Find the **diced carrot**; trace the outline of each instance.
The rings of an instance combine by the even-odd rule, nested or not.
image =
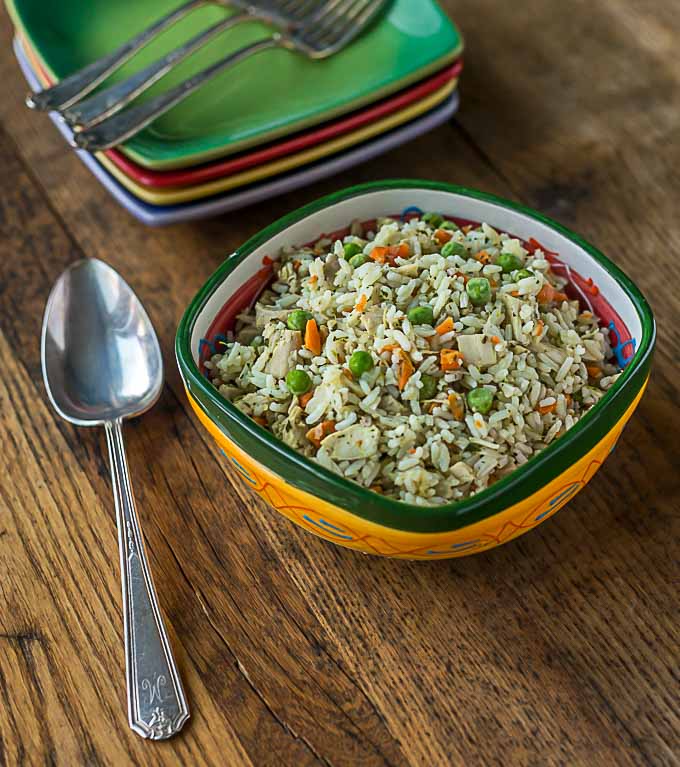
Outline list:
[[[436,326],[435,330],[437,334],[442,335],[451,332],[454,328],[454,322],[450,316],[444,319],[440,324]]]
[[[464,416],[464,409],[463,398],[457,392],[451,392],[447,398],[450,411],[456,420],[462,421]]]
[[[367,298],[365,294],[361,294],[361,296],[357,303],[355,307],[355,310],[359,312],[363,312],[366,306],[367,302]]]
[[[416,453],[416,449],[414,448],[410,448],[407,452],[412,455]]]
[[[449,241],[453,236],[452,232],[442,229],[436,229],[434,236],[438,243],[442,245]]]
[[[462,353],[456,350],[448,349],[442,349],[440,353],[440,364],[443,371],[453,371],[459,369],[463,363],[463,357]]]
[[[476,254],[475,259],[481,263],[486,264],[490,262],[491,256],[485,249]]]
[[[318,275],[315,274],[310,276],[308,281],[310,285],[315,285],[318,281]]]
[[[375,261],[382,264],[386,263],[389,250],[386,246],[377,246],[372,249],[370,254],[370,258]]]
[[[510,292],[510,295],[514,297],[518,297],[520,294],[518,290],[514,290]]]
[[[495,345],[500,343],[501,341],[500,337],[496,335],[492,335],[490,341]]]
[[[321,340],[318,326],[315,319],[308,320],[306,324],[304,340],[304,347],[316,355],[321,354]]]
[[[374,492],[379,494],[383,494],[383,490],[382,488],[379,484],[375,484],[370,486],[369,485],[369,489]]]
[[[335,431],[335,422],[331,420],[327,420],[320,423],[308,431],[305,436],[317,449],[321,446],[321,441],[327,436]]]
[[[408,355],[401,349],[400,360],[398,366],[398,388],[403,391],[414,371],[414,367]]]
[[[461,228],[464,234],[467,234],[475,227],[471,224],[469,224],[462,227]]]
[[[540,318],[537,322],[532,334],[537,337],[541,335],[543,331],[544,327],[544,323]]]
[[[533,254],[536,250],[540,250],[549,255],[557,256],[559,254],[557,252],[548,250],[547,248],[543,246],[534,238],[530,238],[528,242],[523,245],[529,252]]]
[[[407,242],[403,242],[398,245],[390,246],[388,249],[388,255],[392,257],[393,259],[398,257],[401,258],[408,258],[410,254],[410,248]]]
[[[537,407],[537,411],[542,415],[549,413],[555,412],[557,406],[556,402],[549,405],[539,406]]]
[[[595,365],[587,365],[586,367],[589,377],[596,379],[600,378],[602,375],[602,370],[599,366]]]
[[[258,425],[263,426],[267,426],[267,419],[262,416],[254,416],[252,420],[254,420]]]
[[[464,284],[465,282],[466,285],[470,278],[469,276],[461,272],[456,272],[454,276],[463,278]]]
[[[301,407],[305,409],[307,405],[313,396],[314,392],[311,390],[301,395],[299,395],[298,400]]]
[[[567,300],[567,295],[562,292],[556,290],[552,284],[546,281],[537,295],[537,299],[540,304],[547,304],[555,301],[559,303],[563,301]]]
[[[396,344],[388,344],[382,347],[379,352],[381,354],[387,351],[394,351],[398,349],[401,349],[400,345],[395,343]]]

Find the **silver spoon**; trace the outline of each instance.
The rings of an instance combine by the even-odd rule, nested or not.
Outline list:
[[[154,405],[160,394],[163,382],[163,363],[157,337],[146,313],[136,296],[116,271],[99,260],[87,259],[74,263],[59,277],[50,294],[44,314],[41,343],[42,370],[48,396],[58,415],[78,426],[105,426],[115,500],[121,568],[129,725],[144,738],[165,739],[178,732],[189,717],[188,706],[160,612],[146,555],[133,495],[122,435],[122,419],[140,415]]]

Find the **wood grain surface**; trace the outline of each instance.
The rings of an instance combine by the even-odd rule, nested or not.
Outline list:
[[[114,203],[65,144],[48,120],[23,108],[25,85],[10,50],[12,31],[6,14],[0,22],[0,691],[0,765],[122,765],[667,765],[679,763],[677,560],[680,496],[678,322],[680,318],[680,69],[678,0],[524,0],[449,0],[445,4],[464,32],[467,50],[460,113],[455,121],[379,159],[298,192],[210,221],[158,230],[144,228]],[[323,194],[360,181],[398,176],[431,178],[469,185],[526,202],[584,234],[630,274],[650,300],[659,323],[659,340],[650,387],[613,456],[586,489],[553,520],[519,540],[480,556],[438,563],[412,563],[367,557],[320,541],[270,510],[236,480],[188,409],[172,353],[175,327],[190,298],[229,252],[271,220]],[[131,468],[152,567],[193,710],[183,735],[165,743],[145,743],[126,724],[120,594],[113,506],[103,433],[74,428],[57,418],[46,403],[40,375],[39,336],[42,311],[52,282],[70,262],[85,255],[102,258],[120,271],[143,300],[161,338],[168,380],[158,406],[126,429]]]

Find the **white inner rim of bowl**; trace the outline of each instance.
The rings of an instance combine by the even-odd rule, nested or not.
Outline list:
[[[281,231],[255,250],[229,275],[208,300],[196,319],[191,338],[191,349],[194,360],[198,366],[199,343],[223,305],[254,274],[261,269],[264,256],[276,259],[282,247],[291,245],[298,246],[318,239],[322,234],[342,229],[356,219],[364,221],[387,215],[394,215],[411,206],[416,206],[425,211],[436,211],[446,216],[485,222],[497,229],[506,231],[526,241],[533,237],[548,250],[556,252],[560,260],[571,267],[586,279],[591,278],[617,313],[639,345],[642,334],[642,321],[633,303],[619,284],[589,253],[547,224],[496,203],[467,197],[463,195],[446,191],[414,188],[410,189],[376,190],[337,203],[311,214]]]

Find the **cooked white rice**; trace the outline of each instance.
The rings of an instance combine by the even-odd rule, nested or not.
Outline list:
[[[274,265],[275,279],[252,310],[241,316],[223,351],[205,363],[215,387],[241,410],[293,448],[331,470],[377,492],[414,504],[437,505],[465,498],[511,472],[568,430],[604,393],[618,375],[607,338],[596,317],[559,293],[565,282],[554,274],[542,250],[528,252],[521,242],[486,225],[444,231],[416,218],[406,222],[381,218],[370,232],[354,221],[348,235],[333,242],[323,238],[312,247],[286,248]],[[288,317],[293,310],[306,310],[314,319],[320,335],[321,349],[305,347],[305,333],[286,328]],[[312,387],[303,401],[287,389],[286,374],[293,368],[307,372]],[[488,278],[492,294],[484,305],[473,305],[465,285],[473,277]],[[359,349],[370,353],[374,367],[357,378],[347,368],[352,354]],[[481,386],[494,396],[488,412],[476,412],[467,400],[468,392]],[[412,324],[406,314],[417,305],[432,308],[433,324]],[[497,262],[500,253],[515,256],[530,276],[518,275],[516,269],[504,272]],[[344,256],[344,245],[354,242],[368,259],[355,269]],[[441,255],[445,238],[464,247],[463,255]],[[463,353],[452,365],[444,349]],[[422,399],[423,385],[432,390]]]

